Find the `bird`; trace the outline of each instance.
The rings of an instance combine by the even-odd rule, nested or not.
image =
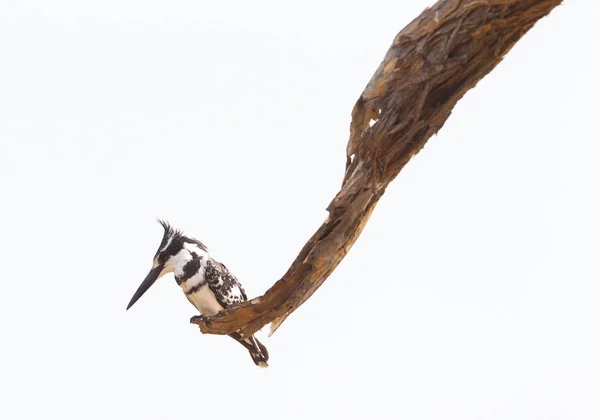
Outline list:
[[[206,246],[198,240],[186,235],[183,231],[174,228],[166,221],[158,220],[164,230],[163,237],[159,247],[154,256],[151,270],[136,291],[125,310],[129,310],[156,281],[165,274],[173,272],[176,282],[180,286],[189,302],[201,313],[200,317],[209,317],[217,314],[230,306],[238,304],[247,300],[247,295],[239,281],[224,265],[211,257]],[[265,346],[253,336],[243,338],[238,332],[228,334],[248,350],[253,361],[259,367],[268,367],[269,354]]]

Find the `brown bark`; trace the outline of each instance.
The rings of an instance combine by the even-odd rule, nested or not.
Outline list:
[[[459,99],[498,64],[515,43],[541,18],[548,13],[563,0],[440,0],[432,7],[427,9],[396,36],[384,59],[354,106],[347,149],[346,170],[341,189],[327,208],[330,216],[309,240],[284,276],[263,295],[209,319],[198,323],[203,333],[225,334],[236,331],[248,336],[271,322],[273,333],[288,316],[314,293],[341,261],[359,236],[376,204],[388,185],[412,157],[421,150],[427,140],[441,128]]]

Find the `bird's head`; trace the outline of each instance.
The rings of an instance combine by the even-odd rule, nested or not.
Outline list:
[[[164,234],[160,245],[154,256],[152,268],[131,299],[127,307],[128,310],[156,281],[159,278],[165,274],[176,271],[180,271],[192,258],[192,252],[196,251],[207,252],[207,249],[200,241],[186,236],[182,231],[175,229],[164,221],[158,220],[164,229]]]

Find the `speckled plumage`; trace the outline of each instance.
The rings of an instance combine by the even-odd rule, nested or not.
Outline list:
[[[242,286],[234,275],[221,263],[217,261],[210,256],[206,247],[199,241],[186,235],[182,232],[171,227],[168,223],[160,221],[164,229],[164,235],[158,250],[155,255],[152,269],[149,275],[132,299],[128,308],[135,303],[157,278],[169,272],[173,272],[176,282],[182,289],[186,297],[203,316],[212,316],[224,309],[247,300],[247,296]],[[255,364],[262,367],[268,366],[268,351],[254,336],[243,339],[236,333],[229,335],[248,349]]]

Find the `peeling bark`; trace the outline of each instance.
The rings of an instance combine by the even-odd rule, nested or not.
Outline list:
[[[497,65],[518,40],[541,18],[547,14],[563,0],[440,0],[432,7],[425,10],[396,36],[384,59],[354,106],[346,155],[346,168],[342,187],[328,207],[329,217],[309,240],[283,277],[263,295],[199,323],[202,333],[223,334],[239,331],[244,337],[252,334],[270,322],[272,334],[289,315],[314,293],[343,259],[362,231],[372,211],[388,185],[412,157],[422,149],[427,140],[441,128],[459,99]]]

